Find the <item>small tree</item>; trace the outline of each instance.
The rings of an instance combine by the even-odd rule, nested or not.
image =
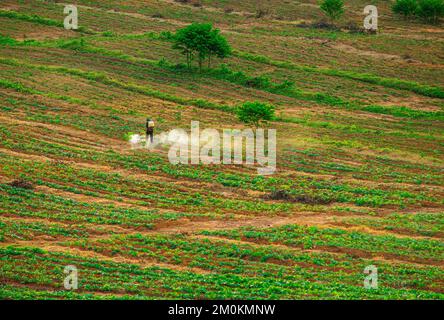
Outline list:
[[[220,33],[219,29],[213,29],[212,24],[206,24],[194,23],[177,31],[174,37],[174,43],[173,48],[179,50],[186,56],[188,68],[191,68],[191,63],[197,55],[199,68],[201,71],[204,60],[208,58],[210,66],[212,56],[216,55],[220,58],[224,58],[231,54],[231,48],[225,38]]]
[[[418,4],[418,15],[424,19],[425,20],[432,23],[438,23],[439,19],[443,17],[444,17],[444,0],[420,0]]]
[[[344,12],[344,5],[343,0],[324,0],[320,7],[321,9],[330,19],[335,20],[339,19],[343,14]]]
[[[254,102],[246,102],[240,106],[237,110],[237,115],[239,120],[247,124],[252,125],[256,128],[258,128],[260,124],[265,123],[274,119],[275,113],[275,107],[272,105],[256,101]]]
[[[417,0],[396,0],[395,4],[392,7],[392,11],[397,14],[403,15],[405,17],[411,17],[415,15],[418,7]]]
[[[211,65],[211,58],[212,56],[216,56],[221,59],[228,57],[232,53],[232,49],[229,44],[225,37],[222,36],[219,29],[212,29],[210,38],[210,42],[208,44],[208,66],[210,69]]]

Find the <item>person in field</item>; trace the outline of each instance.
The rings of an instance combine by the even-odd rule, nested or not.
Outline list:
[[[154,122],[152,119],[148,118],[147,117],[146,124],[146,142],[148,145],[148,141],[150,143],[153,143],[154,133]]]

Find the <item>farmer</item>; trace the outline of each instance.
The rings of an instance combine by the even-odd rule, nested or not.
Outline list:
[[[148,118],[147,117],[146,124],[146,142],[150,141],[150,143],[153,143],[154,127],[154,121],[152,119]],[[149,140],[148,139],[149,137]]]

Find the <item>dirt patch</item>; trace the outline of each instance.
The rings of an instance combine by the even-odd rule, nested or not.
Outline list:
[[[403,60],[401,56],[389,54],[381,53],[373,51],[371,51],[361,50],[349,45],[342,43],[334,42],[330,42],[329,45],[332,48],[343,52],[348,53],[355,55],[358,55],[365,56],[377,59],[394,60]]]
[[[187,233],[191,234],[206,230],[218,230],[235,229],[241,227],[253,227],[270,228],[288,224],[311,225],[327,225],[332,219],[340,217],[340,216],[327,215],[314,212],[310,213],[304,212],[304,214],[297,214],[285,217],[279,216],[258,216],[253,218],[249,217],[243,217],[239,216],[231,220],[222,220],[192,221],[188,219],[177,220],[173,225],[165,225],[160,222],[153,231],[157,233]]]
[[[20,9],[20,6],[19,5],[11,4],[7,3],[9,4],[0,5],[0,9],[2,10],[9,11],[16,11]]]
[[[363,225],[354,225],[346,222],[341,222],[331,223],[335,226],[345,229],[349,231],[353,231],[370,234],[386,236],[391,236],[399,238],[412,239],[418,239],[422,240],[427,239],[442,240],[442,237],[438,236],[427,236],[413,235],[411,231],[409,230],[396,229],[390,231],[378,228],[375,228]]]
[[[0,121],[6,123],[23,126],[29,128],[29,127],[36,128],[40,127],[70,135],[94,142],[100,142],[106,145],[111,147],[115,147],[119,150],[130,149],[127,143],[121,140],[109,138],[89,131],[85,131],[65,126],[59,125],[49,124],[40,122],[36,122],[21,120],[4,116],[0,116]]]
[[[269,194],[265,195],[263,198],[266,200],[282,200],[288,202],[298,203],[311,204],[329,204],[335,201],[329,199],[325,199],[305,194],[295,194],[297,195],[292,194],[285,190],[274,190]]]
[[[406,59],[399,55],[390,54],[373,51],[367,50],[363,50],[359,49],[347,44],[336,42],[329,42],[328,45],[332,48],[341,51],[345,53],[356,55],[369,57],[375,59],[390,60],[395,62],[404,64],[408,63],[424,67],[435,68],[444,68],[444,65],[440,64],[435,64],[427,63],[420,61],[412,59]]]
[[[19,188],[24,189],[33,190],[34,188],[33,184],[30,182],[22,179],[18,179],[13,181],[8,184],[9,185],[15,188]]]

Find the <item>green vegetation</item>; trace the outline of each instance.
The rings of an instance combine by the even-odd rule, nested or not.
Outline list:
[[[243,58],[258,62],[266,63],[275,66],[291,69],[295,69],[327,75],[346,78],[383,86],[396,89],[407,90],[429,97],[444,98],[444,88],[436,87],[420,84],[414,81],[408,81],[392,78],[385,78],[370,74],[363,74],[354,72],[339,70],[296,65],[290,62],[272,60],[266,57],[258,55],[253,55],[246,53],[235,51],[235,54]]]
[[[424,213],[419,213],[412,215],[408,215],[400,213],[395,213],[383,218],[377,218],[369,220],[362,218],[346,219],[344,223],[352,225],[364,225],[376,228],[382,230],[392,230],[406,234],[416,234],[424,236],[439,236],[443,234],[444,220],[444,213],[434,213],[430,214]]]
[[[274,119],[275,107],[271,105],[262,103],[257,101],[253,102],[246,102],[239,107],[237,111],[237,115],[240,121],[244,122],[244,123],[252,125],[256,128]]]
[[[27,21],[35,23],[49,26],[64,27],[63,22],[41,17],[37,15],[29,15],[21,13],[20,12],[0,10],[0,17],[7,17],[7,18],[20,20]]]
[[[312,1],[272,1],[269,8],[254,1],[203,1],[200,7],[168,1],[132,1],[124,3],[105,1],[80,1],[80,33],[63,29],[63,3],[13,0],[0,4],[0,252],[0,299],[433,299],[442,300],[444,248],[443,244],[444,84],[441,74],[443,44],[441,28],[417,24],[424,21],[415,8],[414,16],[422,19],[412,23],[391,14],[392,2],[379,1],[380,29],[375,37],[359,31],[363,5],[362,1],[337,2],[342,23],[335,26],[322,20],[323,11]],[[146,117],[154,119],[158,135],[178,128],[190,132],[190,121],[200,121],[200,129],[244,129],[250,126],[276,128],[277,168],[272,175],[260,175],[261,164],[170,164],[168,144],[160,144],[149,150],[128,142],[128,133],[144,135]],[[79,268],[79,290],[70,291],[63,289],[64,269],[69,264]],[[378,289],[366,289],[363,285],[365,268],[371,264],[378,268]],[[399,14],[409,16],[413,11],[399,4]]]
[[[437,24],[444,15],[444,0],[397,0],[392,8],[393,12],[408,17],[417,16],[421,18],[425,21],[433,24]]]
[[[351,299],[363,296],[367,298],[388,297],[402,299],[411,299],[418,297],[433,299],[438,299],[442,296],[437,293],[431,293],[421,290],[382,288],[375,291],[369,291],[353,285],[344,285],[341,280],[327,284],[313,282],[302,278],[296,274],[285,276],[285,280],[273,277],[270,272],[258,270],[257,275],[241,276],[234,273],[220,274],[201,274],[190,271],[182,271],[161,267],[151,266],[143,268],[135,264],[120,262],[103,261],[92,258],[83,258],[71,254],[47,252],[36,248],[11,248],[0,248],[1,270],[3,275],[18,282],[34,283],[44,288],[53,288],[53,290],[40,290],[29,288],[23,288],[10,284],[0,289],[0,297],[11,297],[15,299],[52,298],[85,299],[103,298],[108,294],[107,299],[119,298],[126,299],[157,299],[162,298],[179,299],[197,299],[201,298],[216,299],[237,299],[244,297],[251,299],[283,298],[289,299],[314,297],[319,298],[331,297],[331,293],[335,292],[334,299]],[[84,291],[91,292],[102,291],[96,295],[62,290],[60,278],[63,278],[63,267],[71,263],[75,264],[82,272],[82,277],[78,282]],[[273,272],[287,273],[284,268],[278,269]],[[118,294],[119,288],[125,288],[124,295]],[[25,270],[34,270],[30,278]],[[132,283],[128,284],[128,278],[134,279]],[[232,286],[236,286],[236,290],[232,290]],[[145,294],[150,291],[149,297]]]
[[[202,234],[220,236],[236,239],[244,239],[247,241],[254,241],[277,244],[282,244],[292,247],[301,247],[305,249],[309,249],[324,248],[328,251],[334,251],[353,253],[359,256],[367,256],[373,254],[380,254],[395,255],[407,260],[418,261],[427,257],[433,260],[437,261],[442,259],[444,255],[444,249],[442,245],[439,241],[431,240],[422,240],[398,238],[390,236],[379,236],[358,232],[353,232],[337,229],[310,227],[306,227],[295,225],[288,225],[276,228],[263,229],[257,228],[243,228],[238,230],[205,232]],[[356,249],[361,251],[351,251]]]
[[[393,5],[392,9],[394,13],[400,14],[408,18],[413,16],[417,13],[418,7],[418,5],[417,0],[396,0],[396,1]]]
[[[141,86],[129,83],[124,83],[114,79],[110,78],[105,74],[101,73],[84,71],[79,69],[70,68],[55,66],[49,66],[28,64],[29,67],[54,72],[73,75],[93,81],[101,82],[108,85],[120,87],[130,91],[141,93],[145,95],[166,100],[177,103],[194,105],[198,107],[210,109],[219,109],[229,111],[234,110],[229,106],[223,106],[201,99],[187,99],[164,93],[146,86]],[[11,65],[18,65],[22,64],[18,60],[12,59],[0,59],[0,63],[3,63]]]
[[[322,5],[321,3],[320,8],[330,19],[335,20],[339,19],[344,13],[344,2],[341,0],[323,0]]]
[[[62,19],[58,20],[51,19],[42,17],[38,15],[34,14],[30,15],[10,10],[0,10],[0,17],[5,17],[14,20],[18,20],[30,22],[42,25],[48,26],[52,26],[62,28],[64,28],[64,24]],[[84,27],[80,26],[76,31],[85,33],[92,34],[93,32]]]
[[[439,22],[440,19],[444,17],[444,0],[419,0],[417,12],[419,17],[420,17],[427,21],[435,24]]]
[[[225,58],[231,54],[231,48],[225,38],[220,33],[220,29],[214,29],[211,24],[202,24],[194,23],[184,28],[177,31],[173,38],[174,43],[173,48],[178,50],[186,56],[187,66],[191,69],[191,63],[196,55],[198,59],[199,70],[202,70],[202,65],[205,59],[208,59],[208,67],[211,67],[211,61],[212,55],[222,59]]]

